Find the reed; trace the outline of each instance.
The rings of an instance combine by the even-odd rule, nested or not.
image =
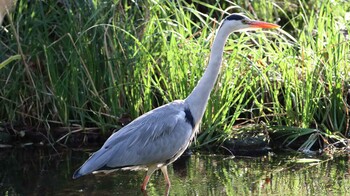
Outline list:
[[[327,137],[334,134],[348,136],[349,128],[349,59],[350,49],[347,39],[339,28],[349,29],[344,18],[345,12],[350,6],[340,2],[315,0],[310,2],[298,1],[286,2],[264,1],[254,1],[249,5],[244,1],[238,1],[236,5],[229,2],[220,4],[209,1],[194,1],[190,4],[185,1],[140,2],[124,1],[105,2],[95,1],[91,4],[84,1],[64,1],[49,3],[41,1],[19,1],[16,8],[0,34],[1,41],[0,70],[0,123],[18,127],[45,127],[49,136],[53,127],[78,127],[83,130],[89,127],[98,127],[102,134],[110,134],[113,129],[122,126],[125,119],[132,119],[158,106],[173,100],[185,98],[192,90],[206,67],[211,44],[219,21],[226,13],[239,12],[271,22],[281,19],[282,30],[257,33],[234,34],[226,45],[224,65],[218,82],[211,96],[203,121],[200,134],[195,145],[217,145],[246,127],[255,124],[263,124],[272,133],[279,132],[286,137],[286,145],[300,136],[295,131],[309,135],[311,130],[316,130],[322,136]]]

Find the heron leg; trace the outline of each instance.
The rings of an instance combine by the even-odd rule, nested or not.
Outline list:
[[[147,173],[142,184],[141,189],[143,191],[147,190],[146,189],[146,187],[149,181],[150,177],[157,168],[157,166],[155,165],[153,166],[149,166],[148,169]]]
[[[169,178],[167,170],[167,166],[163,166],[162,165],[161,170],[164,175],[164,177],[168,187],[170,187],[171,184]]]

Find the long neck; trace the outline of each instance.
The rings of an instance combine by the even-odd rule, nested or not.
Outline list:
[[[218,76],[220,69],[222,61],[224,46],[228,37],[231,32],[221,27],[218,31],[211,49],[211,52],[209,62],[204,74],[192,92],[185,100],[185,101],[189,106],[194,119],[195,123],[198,124],[203,116],[210,94],[213,88]]]

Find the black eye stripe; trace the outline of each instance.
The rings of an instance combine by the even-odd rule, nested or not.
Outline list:
[[[228,20],[238,20],[247,19],[245,17],[237,14],[233,14],[229,16],[225,19]]]

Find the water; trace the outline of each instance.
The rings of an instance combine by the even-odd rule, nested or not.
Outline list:
[[[171,182],[170,195],[350,195],[350,159],[346,156],[337,157],[332,160],[323,160],[319,162],[309,159],[299,159],[299,157],[284,155],[278,155],[266,158],[231,158],[227,156],[201,155],[195,155],[183,158],[168,168]],[[91,175],[75,180],[71,179],[72,173],[88,158],[88,153],[81,151],[61,150],[57,153],[51,149],[42,150],[26,149],[0,150],[0,195],[7,195],[136,195],[141,195],[140,186],[145,175],[145,171],[120,171],[105,175]],[[165,195],[166,188],[162,172],[156,172],[152,177],[148,186],[148,195]]]

